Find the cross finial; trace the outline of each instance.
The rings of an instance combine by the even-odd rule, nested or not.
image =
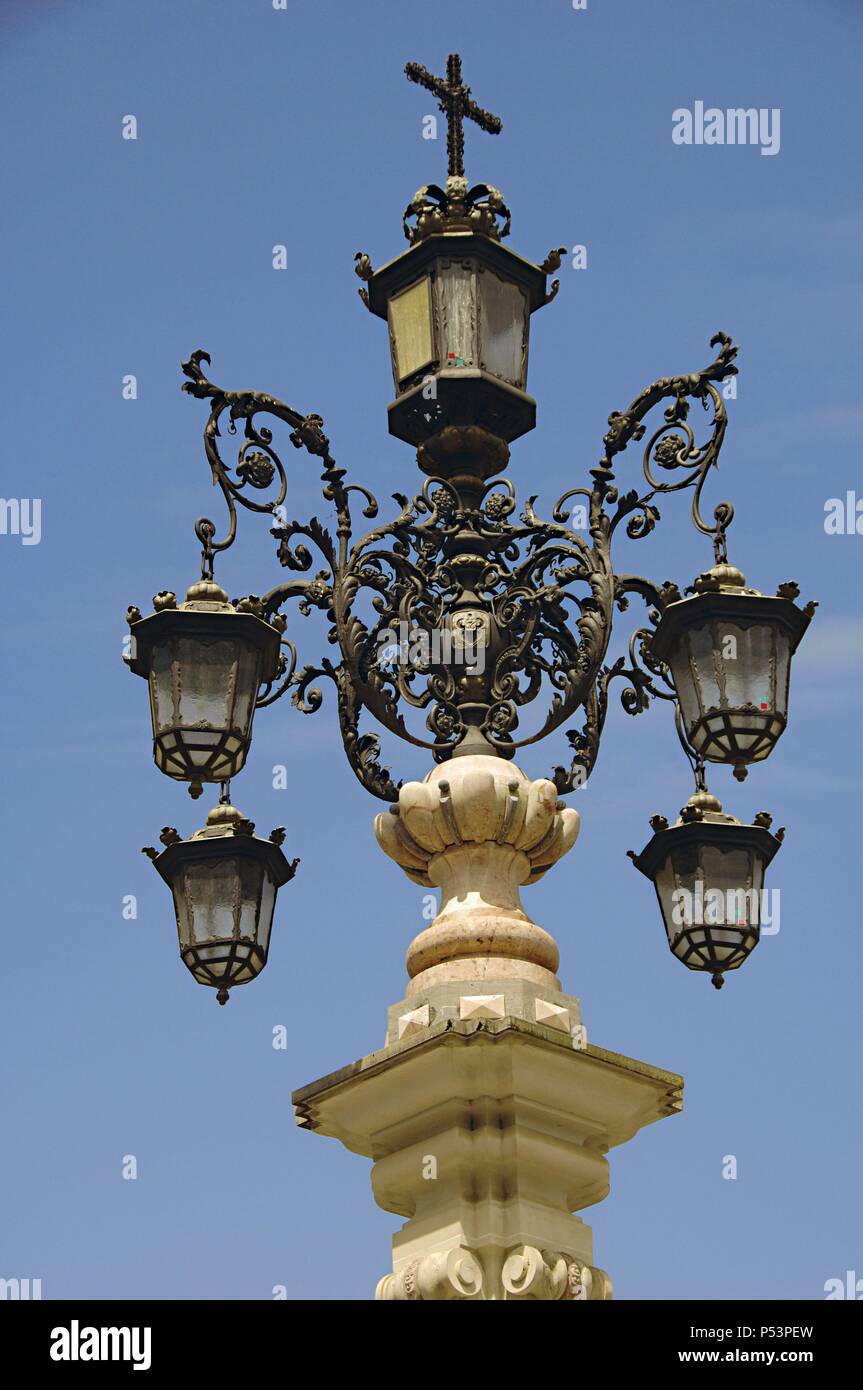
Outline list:
[[[479,107],[471,98],[471,89],[462,82],[460,54],[450,54],[447,61],[447,76],[445,81],[432,75],[425,67],[416,63],[408,63],[404,69],[408,79],[424,87],[435,95],[447,121],[448,174],[450,176],[464,176],[464,118],[468,117],[489,133],[499,134],[503,126],[500,118]]]

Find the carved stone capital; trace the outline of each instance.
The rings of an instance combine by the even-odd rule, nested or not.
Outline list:
[[[384,1276],[378,1283],[375,1296],[378,1301],[436,1301],[469,1300],[481,1298],[483,1291],[483,1273],[481,1265],[473,1253],[464,1247],[456,1247],[446,1252],[436,1252],[411,1262],[395,1273]]]
[[[462,1245],[443,1252],[436,1252],[413,1260],[379,1281],[375,1296],[378,1301],[515,1300],[563,1301],[604,1301],[612,1298],[611,1282],[606,1273],[560,1252],[544,1250],[530,1245],[521,1245],[509,1251],[502,1264],[492,1261],[500,1271],[500,1283],[484,1274],[480,1254]]]
[[[567,1285],[562,1296],[563,1301],[607,1301],[613,1298],[611,1278],[604,1270],[574,1261],[567,1265]]]
[[[502,1267],[501,1278],[505,1298],[521,1300],[600,1301],[610,1300],[612,1296],[611,1280],[605,1272],[557,1252],[545,1251],[526,1245],[517,1248],[509,1253]]]
[[[506,1299],[525,1300],[529,1299],[550,1301],[564,1298],[568,1285],[568,1268],[566,1259],[562,1255],[541,1251],[535,1247],[524,1245],[509,1253],[502,1267],[501,1278]]]

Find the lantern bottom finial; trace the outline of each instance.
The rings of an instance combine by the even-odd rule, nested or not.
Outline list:
[[[229,999],[229,990],[223,987],[218,990],[216,998],[219,1005],[225,1005]]]

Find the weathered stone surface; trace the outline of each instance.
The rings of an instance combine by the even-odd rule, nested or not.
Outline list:
[[[589,1045],[578,1051],[563,1032],[509,1017],[463,1021],[444,1019],[400,1043],[395,1043],[294,1094],[298,1123],[372,1159],[372,1188],[378,1205],[406,1219],[393,1242],[393,1273],[380,1282],[377,1296],[384,1299],[609,1298],[609,1279],[593,1267],[591,1229],[574,1213],[606,1197],[609,1184],[607,1150],[632,1138],[641,1128],[681,1108],[682,1078]]]

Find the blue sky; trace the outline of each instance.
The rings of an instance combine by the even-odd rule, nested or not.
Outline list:
[[[691,786],[665,707],[634,720],[613,708],[596,774],[576,801],[584,822],[578,846],[524,901],[561,944],[563,985],[580,996],[591,1041],[686,1075],[686,1108],[611,1155],[612,1196],[584,1214],[619,1298],[821,1298],[825,1281],[863,1268],[860,1214],[858,725],[863,537],[824,534],[825,502],[861,485],[859,59],[863,12],[854,0],[725,0],[708,8],[685,1],[593,0],[579,13],[565,0],[441,0],[433,6],[293,0],[279,13],[268,0],[86,0],[81,4],[5,0],[0,17],[4,206],[3,495],[42,499],[41,544],[0,535],[4,820],[2,886],[0,1276],[42,1278],[44,1297],[268,1298],[277,1283],[293,1298],[366,1299],[388,1266],[393,1218],[373,1206],[366,1161],[294,1127],[289,1092],[382,1044],[387,1006],[404,995],[404,948],[422,924],[422,895],[374,846],[373,804],[345,764],[331,704],[309,719],[283,703],[259,715],[251,757],[233,798],[262,828],[284,823],[301,871],[282,892],[268,970],[222,1010],[179,964],[169,893],[140,851],[167,822],[190,833],[203,811],[151,764],[145,689],[121,664],[125,607],[196,578],[195,517],[216,507],[201,446],[204,406],[180,394],[179,361],[204,346],[219,384],[264,389],[325,418],[336,459],[383,500],[416,484],[412,451],[385,433],[391,388],[385,330],[359,303],[352,256],[361,247],[379,265],[403,248],[399,215],[417,186],[445,176],[445,144],[421,139],[431,100],[401,74],[409,58],[438,71],[457,47],[477,100],[504,118],[501,137],[467,131],[467,174],[502,187],[513,210],[512,248],[539,261],[551,245],[587,246],[587,269],[563,268],[559,299],[533,321],[530,388],[538,400],[538,429],[512,448],[515,486],[549,503],[597,462],[607,418],[656,376],[702,367],[717,328],[741,342],[738,396],[710,501],[735,501],[730,556],[767,593],[792,576],[821,606],[792,673],[791,725],[773,757],[740,786],[720,768],[711,785],[742,819],[766,807],[789,832],[767,880],[781,891],[781,926],[719,995],[670,957],[651,888],[624,856],[647,841],[651,813],[676,814]],[[672,111],[695,104],[781,110],[781,149],[673,144]],[[666,499],[657,533],[619,553],[620,567],[687,584],[711,559],[681,497]],[[231,593],[262,592],[281,578],[265,523],[243,514],[240,539],[218,569]],[[291,514],[329,516],[309,460],[289,449]],[[534,777],[563,759],[562,734],[522,760]],[[292,619],[304,661],[322,653],[320,628]],[[393,750],[398,775],[423,776],[423,758]],[[625,651],[635,614],[620,618],[611,655]],[[634,485],[641,462],[633,450],[617,471]],[[272,789],[273,764],[288,765],[288,791]],[[138,140],[120,138],[124,115],[137,116]],[[122,1180],[125,1154],[138,1158],[138,1181]],[[138,400],[122,400],[125,374],[138,377]],[[287,246],[287,269],[272,269],[273,245]],[[737,1181],[721,1178],[727,1154],[738,1158]],[[127,894],[138,897],[137,921],[121,916]],[[270,1046],[277,1024],[287,1027],[287,1050]]]

